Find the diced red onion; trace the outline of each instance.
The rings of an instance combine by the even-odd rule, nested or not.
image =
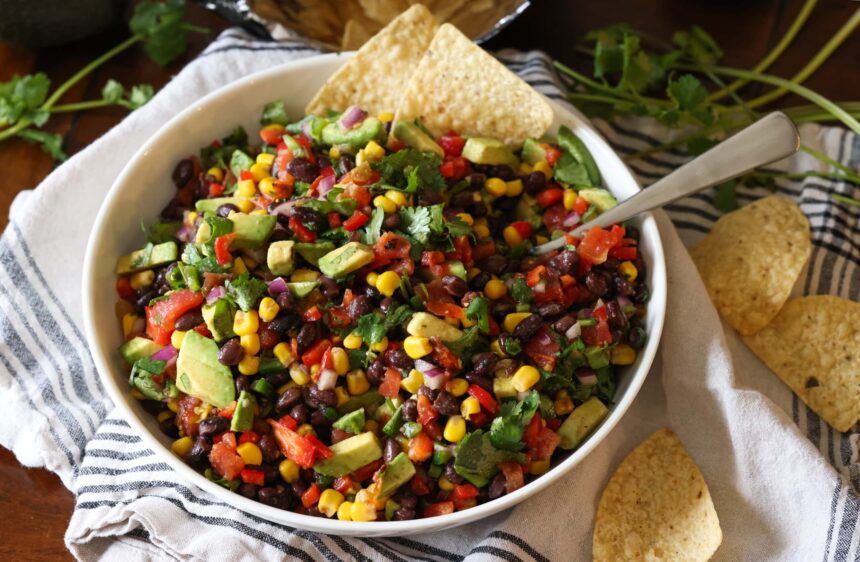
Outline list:
[[[573,340],[581,335],[581,326],[578,322],[574,322],[572,326],[565,332],[565,337],[569,340]]]
[[[576,372],[576,376],[579,382],[584,385],[589,386],[594,386],[599,382],[595,373],[589,369],[584,369]]]
[[[167,361],[177,356],[178,350],[171,345],[168,345],[151,355],[152,360]]]
[[[188,243],[193,241],[195,233],[194,229],[193,229],[186,225],[184,225],[177,231],[176,235],[177,239],[183,242]]]
[[[301,130],[304,135],[309,139],[313,138],[312,132],[310,126],[310,120],[304,120],[301,125]]]
[[[593,309],[589,308],[585,308],[578,311],[577,312],[577,319],[586,319],[593,318]]]
[[[445,380],[445,371],[433,364],[421,359],[415,360],[415,368],[424,374],[424,384],[432,389],[438,389],[442,387],[446,381]]]
[[[542,280],[541,281],[537,283],[534,287],[532,287],[533,292],[538,293],[544,293],[546,290],[546,282]]]
[[[606,305],[602,299],[603,298],[598,298],[594,306],[594,309],[595,311]]]
[[[323,369],[320,373],[317,383],[317,387],[321,390],[325,390],[334,389],[337,383],[338,377],[337,372],[331,369]]]
[[[631,299],[626,296],[620,295],[617,298],[618,303],[622,308],[630,306],[634,306],[634,305]]]
[[[358,125],[364,121],[367,116],[367,112],[366,112],[357,106],[349,106],[344,112],[340,118],[341,125],[346,129],[350,129]]]
[[[425,375],[424,381],[424,385],[431,389],[436,390],[442,389],[446,381],[446,377],[442,376],[433,376]]]
[[[268,293],[273,297],[275,297],[283,292],[287,291],[287,287],[286,282],[282,277],[278,277],[268,283]]]
[[[224,289],[222,286],[218,286],[210,290],[206,298],[207,304],[211,304],[224,296]]]
[[[328,193],[332,190],[336,182],[336,179],[334,175],[328,175],[322,177],[317,187],[318,199],[324,199]]]
[[[295,199],[282,203],[271,209],[270,214],[285,215],[289,215],[290,209],[297,204],[310,199],[309,197],[303,197],[301,198]]]
[[[581,218],[579,214],[575,212],[570,212],[565,218],[562,223],[565,228],[568,229],[572,228],[580,222]]]

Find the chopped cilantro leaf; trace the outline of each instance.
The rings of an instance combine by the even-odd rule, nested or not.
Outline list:
[[[533,298],[533,294],[531,289],[524,278],[519,277],[514,279],[511,289],[511,297],[519,304],[529,304]]]
[[[405,149],[390,154],[377,163],[373,163],[373,168],[381,174],[384,183],[413,194],[417,189],[427,189],[437,191],[443,189],[446,185],[445,180],[439,170],[442,160],[438,155],[428,152],[424,152],[414,149]]]
[[[243,311],[247,312],[253,308],[258,300],[267,292],[267,286],[263,281],[256,277],[249,277],[248,272],[244,272],[236,279],[226,281],[226,287],[228,294]]]
[[[489,332],[489,316],[490,308],[488,299],[483,297],[477,297],[471,301],[465,312],[466,318],[476,321],[482,332],[487,333]]]
[[[372,245],[376,243],[381,236],[381,231],[384,219],[384,210],[380,207],[374,208],[371,219],[365,228],[365,231],[363,235],[363,242],[368,245]]]
[[[290,122],[283,100],[275,100],[268,103],[264,106],[260,121],[261,125],[277,124],[286,125]]]

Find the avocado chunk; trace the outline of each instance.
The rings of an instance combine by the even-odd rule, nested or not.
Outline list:
[[[573,410],[573,411],[558,429],[558,433],[561,438],[559,446],[563,449],[568,450],[576,448],[593,429],[598,424],[603,420],[608,413],[607,407],[596,397],[591,398]]]
[[[383,124],[378,118],[372,117],[368,117],[358,126],[350,129],[346,129],[338,122],[330,123],[323,128],[321,135],[324,144],[337,145],[350,145],[356,148],[362,148],[372,140],[379,141],[385,136],[385,129]]]
[[[240,177],[242,171],[248,170],[255,162],[253,158],[241,150],[236,150],[231,154],[230,164],[230,168],[234,175],[238,178]]]
[[[397,490],[402,485],[410,481],[416,472],[414,465],[406,453],[401,452],[380,472],[380,477],[381,484],[379,496],[384,497],[389,496]]]
[[[449,324],[443,320],[429,313],[423,312],[419,312],[414,314],[407,325],[406,330],[410,335],[415,336],[429,337],[436,336],[445,341],[455,341],[459,339],[463,336],[463,332],[457,328]]]
[[[296,298],[303,298],[312,292],[319,284],[317,281],[307,281],[303,282],[291,282],[286,284],[292,296]]]
[[[502,142],[496,139],[489,138],[471,137],[466,140],[462,153],[462,157],[474,163],[486,165],[497,165],[504,164],[515,168],[519,166],[519,160],[511,149]]]
[[[601,185],[601,175],[598,167],[593,157],[583,141],[571,131],[568,127],[563,125],[559,128],[558,137],[559,146],[565,151],[573,156],[575,160],[581,164],[585,168],[588,178],[592,185]]]
[[[115,273],[119,275],[127,274],[152,268],[178,260],[178,248],[176,243],[172,241],[168,241],[163,243],[143,248],[121,257],[117,260]]]
[[[363,408],[361,408],[344,415],[334,422],[333,427],[353,434],[359,434],[361,431],[365,423],[365,412]]]
[[[334,444],[330,448],[333,454],[330,458],[321,460],[314,465],[315,471],[326,476],[338,477],[349,473],[382,457],[382,449],[378,439],[373,432],[365,432]]]
[[[329,278],[336,279],[342,277],[372,262],[374,258],[373,251],[367,246],[358,242],[349,242],[349,243],[328,253],[320,258],[318,264],[320,271]]]
[[[546,159],[546,151],[536,139],[529,138],[525,140],[521,152],[521,157],[523,161],[531,165],[537,164],[537,163]]]
[[[231,422],[231,431],[245,432],[252,429],[256,405],[256,398],[246,390],[242,390],[237,401],[236,407]]]
[[[297,242],[295,245],[296,252],[306,261],[313,266],[318,267],[319,259],[326,254],[334,250],[335,246],[333,242],[325,240],[311,243],[309,242]]]
[[[119,349],[120,354],[129,365],[133,365],[138,359],[149,357],[163,348],[163,346],[158,344],[151,340],[143,337],[136,337],[124,343]]]
[[[176,363],[177,373],[176,386],[183,392],[219,408],[223,408],[231,404],[235,399],[235,388],[233,376],[230,368],[221,364],[218,359],[219,348],[213,339],[204,337],[193,330],[189,330],[184,337]]]
[[[198,212],[209,213],[215,213],[220,206],[227,204],[237,205],[245,199],[244,197],[217,197],[219,198],[205,199],[200,199],[195,204],[195,208]]]
[[[276,215],[251,215],[243,213],[232,213],[228,218],[233,224],[233,232],[236,236],[232,242],[230,248],[233,249],[255,249],[259,248],[267,241],[273,230],[277,220]]]
[[[515,209],[515,216],[517,220],[527,222],[536,230],[542,226],[542,212],[540,207],[534,198],[528,194],[524,193],[520,198]]]
[[[337,407],[337,412],[342,415],[360,409],[367,409],[372,411],[371,409],[375,408],[384,402],[384,398],[375,390],[371,390],[361,395],[351,397],[344,403]]]
[[[599,188],[588,188],[577,191],[579,195],[590,204],[597,208],[598,212],[604,212],[616,206],[617,205],[617,201],[613,195],[607,190]]]
[[[444,151],[438,143],[431,137],[416,125],[406,121],[396,121],[392,128],[392,136],[407,145],[418,150],[433,152],[444,158]]]
[[[202,314],[205,322],[215,341],[219,343],[236,335],[233,330],[233,324],[236,307],[227,299],[221,298],[210,304],[205,304],[202,308]]]
[[[283,240],[270,243],[267,253],[267,266],[273,274],[278,276],[290,274],[295,267],[294,254],[295,241]]]
[[[448,261],[449,270],[450,274],[459,277],[465,281],[467,280],[467,273],[465,267],[461,261]]]

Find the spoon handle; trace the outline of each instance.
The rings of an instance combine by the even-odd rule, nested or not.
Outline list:
[[[633,196],[578,227],[569,234],[575,237],[580,237],[593,226],[607,226],[614,223],[620,223],[636,215],[665,205],[671,202],[746,173],[756,168],[785,158],[795,153],[799,146],[799,135],[793,122],[783,112],[773,112],[742,130]],[[532,253],[541,254],[562,247],[566,240],[562,237],[532,249]]]

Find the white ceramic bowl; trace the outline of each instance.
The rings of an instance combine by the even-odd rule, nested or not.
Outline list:
[[[89,241],[84,265],[83,302],[85,325],[92,355],[103,383],[117,407],[147,445],[190,482],[229,504],[275,522],[322,533],[349,536],[393,536],[440,530],[476,521],[519,503],[555,482],[578,465],[617,424],[636,396],[650,368],[660,340],[666,304],[666,274],[661,242],[655,221],[650,215],[640,216],[641,250],[648,266],[647,280],[652,293],[646,318],[647,342],[636,361],[622,376],[610,414],[584,444],[542,476],[517,491],[477,507],[438,517],[397,522],[349,522],[307,516],[275,508],[243,497],[207,480],[170,451],[170,439],[160,431],[157,422],[129,393],[127,373],[116,350],[124,340],[113,310],[116,301],[114,267],[117,257],[143,245],[139,220],[153,221],[175,192],[170,176],[176,162],[240,124],[254,134],[262,106],[276,97],[284,99],[290,116],[301,116],[308,100],[349,55],[323,55],[279,66],[247,77],[202,98],[176,116],[142,146],[116,180],[100,210]],[[622,200],[638,192],[640,188],[621,160],[582,116],[553,104],[556,115],[554,129],[563,122],[581,137],[593,155],[609,189]]]

